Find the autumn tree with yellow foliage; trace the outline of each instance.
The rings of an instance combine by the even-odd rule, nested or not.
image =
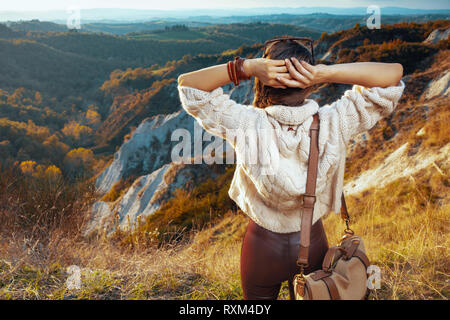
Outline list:
[[[81,148],[74,149],[68,152],[64,160],[65,168],[68,177],[75,179],[78,178],[85,178],[89,177],[92,173],[92,169],[94,164],[94,155],[92,150],[79,147]]]

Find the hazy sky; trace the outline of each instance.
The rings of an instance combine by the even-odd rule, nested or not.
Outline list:
[[[418,9],[450,9],[450,0],[394,0],[325,0],[321,1],[301,0],[37,0],[12,0],[14,1],[1,0],[0,11],[35,11],[65,10],[69,7],[76,6],[82,9],[95,8],[126,8],[149,9],[160,9],[167,10],[185,8],[226,8],[271,7],[329,6],[330,7],[364,7],[373,4],[381,6],[394,6]]]

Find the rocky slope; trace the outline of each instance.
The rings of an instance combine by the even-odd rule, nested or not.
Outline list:
[[[187,164],[175,163],[171,161],[171,150],[179,141],[172,141],[171,137],[173,132],[178,129],[186,129],[192,138],[191,142],[192,158],[200,157],[202,148],[194,148],[194,144],[206,139],[207,134],[184,109],[169,115],[160,115],[144,120],[133,133],[130,139],[122,145],[119,151],[115,153],[113,161],[98,177],[96,181],[97,190],[102,194],[107,193],[119,182],[129,177],[137,177],[129,188],[117,199],[113,202],[98,201],[93,206],[91,212],[92,217],[87,229],[87,233],[99,229],[109,231],[113,230],[113,224],[117,222],[121,229],[132,228],[137,220],[138,216],[145,217],[156,211],[160,205],[172,197],[175,190],[181,187],[188,190],[197,183],[217,175],[217,168],[204,164]],[[229,93],[232,98],[243,103],[251,103],[253,96],[251,82],[246,82],[237,87],[229,85],[224,87],[224,91]]]
[[[404,177],[409,177],[413,174],[431,165],[443,174],[440,168],[436,163],[442,161],[448,162],[448,157],[450,153],[450,144],[446,145],[436,152],[423,151],[409,157],[407,153],[408,147],[408,143],[406,143],[389,155],[378,167],[365,171],[360,175],[351,181],[348,182],[344,187],[344,191],[346,195],[357,194],[372,187],[381,188],[395,180]],[[419,130],[418,135],[422,134]]]
[[[185,129],[191,134],[193,147],[195,138],[199,138],[206,133],[199,127],[197,128],[201,130],[201,136],[194,136],[194,119],[183,110],[167,115],[158,115],[144,120],[133,133],[131,138],[121,146],[118,152],[115,153],[113,161],[99,176],[96,181],[96,186],[100,192],[105,193],[109,191],[115,183],[133,174],[148,174],[171,162],[170,155],[173,147],[179,141],[171,141],[172,132],[177,129]],[[246,103],[251,103],[253,96],[251,82],[246,82],[237,87],[233,87],[230,85],[224,86],[224,91],[229,93],[232,99]],[[193,148],[193,156],[197,156]]]
[[[431,43],[435,44],[442,40],[447,40],[450,35],[450,28],[443,28],[441,29],[437,29],[430,33],[430,34],[424,42],[427,43]]]
[[[182,164],[171,162],[155,170],[149,174],[138,177],[125,193],[115,201],[111,203],[103,201],[99,201],[94,204],[92,208],[92,219],[89,224],[86,232],[89,233],[94,230],[102,230],[108,233],[114,230],[116,222],[122,230],[128,230],[134,228],[135,224],[138,220],[147,216],[155,212],[162,204],[173,196],[176,189],[181,188],[189,190],[198,183],[209,178],[214,178],[223,171],[215,172],[213,167],[205,164]]]
[[[429,100],[432,99],[436,97],[445,96],[449,96],[450,94],[450,72],[449,70],[445,70],[435,79],[430,82],[427,87],[426,90],[422,96],[425,100]]]

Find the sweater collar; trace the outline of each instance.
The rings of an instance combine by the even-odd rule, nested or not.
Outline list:
[[[314,100],[310,99],[305,99],[305,103],[300,106],[291,106],[275,105],[264,108],[267,114],[268,114],[280,123],[290,125],[299,125],[303,123],[307,119],[319,111],[319,105]]]

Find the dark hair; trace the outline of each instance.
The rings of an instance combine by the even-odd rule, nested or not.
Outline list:
[[[298,88],[291,88],[289,87],[285,89],[266,86],[257,78],[255,78],[254,93],[254,98],[253,105],[260,108],[264,108],[271,105],[275,105],[298,106],[302,104],[307,96],[314,90],[313,86],[304,89]],[[264,58],[275,59],[279,60],[288,58],[295,57],[299,60],[303,60],[310,64],[313,64],[310,50],[302,44],[293,40],[286,40],[275,42],[267,47],[263,55]]]

